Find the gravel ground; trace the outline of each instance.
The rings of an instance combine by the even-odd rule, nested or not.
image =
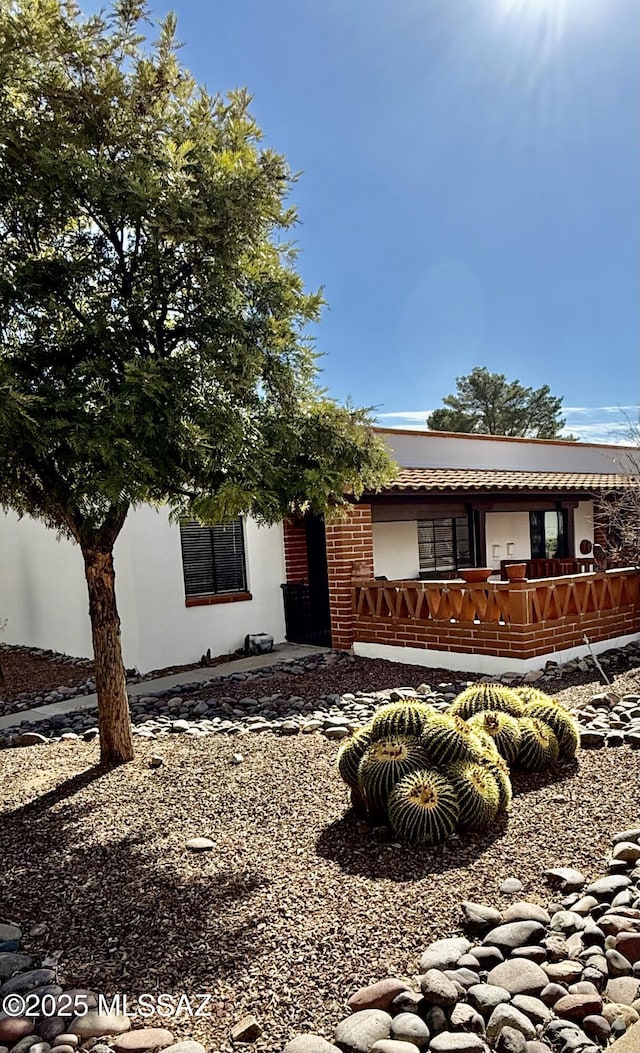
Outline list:
[[[626,748],[579,753],[579,764],[554,778],[517,775],[511,817],[488,836],[454,840],[436,849],[410,850],[383,843],[357,829],[346,810],[347,796],[333,769],[337,746],[317,735],[289,740],[263,736],[239,741],[172,739],[139,746],[134,763],[105,774],[96,769],[97,745],[70,742],[6,752],[0,774],[0,898],[4,915],[28,928],[45,921],[46,935],[24,940],[24,951],[40,956],[60,951],[60,969],[67,983],[114,993],[212,993],[213,1016],[171,1022],[174,1032],[201,1039],[208,1050],[229,1051],[228,1027],[246,1012],[254,1012],[265,1030],[255,1049],[277,1053],[294,1032],[313,1029],[331,1037],[349,992],[388,973],[411,975],[428,941],[460,932],[460,902],[466,898],[507,905],[497,888],[506,877],[517,876],[525,887],[517,897],[548,903],[552,898],[541,876],[545,868],[562,864],[578,867],[590,881],[603,873],[611,834],[637,822],[639,758]],[[184,848],[187,838],[210,835],[217,847],[211,853],[193,854]],[[163,767],[151,770],[147,764],[153,752],[164,757]],[[228,762],[239,747],[245,760],[236,768]],[[414,682],[404,666],[403,683]]]
[[[71,658],[69,662],[53,661],[51,657],[39,656],[30,651],[15,650],[0,648],[0,665],[4,678],[4,683],[0,683],[0,701],[12,700],[22,693],[37,693],[42,691],[53,690],[62,685],[71,687],[84,683],[94,672],[93,661],[84,658],[81,664],[75,664]]]

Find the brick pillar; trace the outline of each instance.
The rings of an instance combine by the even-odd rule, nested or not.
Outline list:
[[[349,506],[345,519],[326,522],[326,537],[332,640],[333,648],[348,650],[353,645],[352,583],[354,564],[358,564],[356,577],[374,577],[372,523],[371,506],[367,504]]]
[[[307,547],[305,524],[303,520],[291,519],[285,519],[283,523],[285,563],[287,583],[308,581],[308,570]]]

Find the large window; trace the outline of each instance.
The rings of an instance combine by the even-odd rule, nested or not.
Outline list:
[[[247,588],[242,518],[224,526],[204,527],[194,520],[183,520],[180,525],[185,594],[187,600],[192,599],[229,595],[236,593],[246,593]]]
[[[542,559],[563,558],[567,556],[567,529],[568,511],[559,509],[546,511],[533,511],[529,513],[530,523],[531,557]]]
[[[473,566],[472,548],[468,517],[457,517],[453,518],[427,519],[418,520],[418,537],[420,578],[435,578],[444,574],[455,574],[458,570]]]

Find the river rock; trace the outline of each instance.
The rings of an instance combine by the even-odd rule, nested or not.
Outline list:
[[[338,1024],[335,1034],[335,1044],[346,1053],[369,1053],[372,1045],[376,1042],[390,1037],[391,1029],[391,1015],[381,1010],[371,1009],[356,1012]]]
[[[485,1017],[489,1017],[497,1005],[509,1002],[511,999],[511,994],[505,988],[490,984],[478,984],[468,988],[467,995],[471,1004]]]
[[[174,1043],[174,1037],[171,1031],[164,1028],[150,1028],[136,1029],[118,1036],[113,1043],[113,1048],[121,1053],[147,1053],[152,1050],[162,1049]]]
[[[582,976],[583,966],[581,962],[567,959],[560,961],[547,963],[540,967],[546,974],[549,981],[553,982],[570,984],[579,980]]]
[[[420,1053],[419,1048],[413,1043],[402,1041],[390,1040],[381,1040],[375,1043],[371,1048],[371,1053]]]
[[[524,994],[538,996],[543,989],[548,983],[548,977],[539,965],[526,959],[510,959],[494,967],[487,976],[487,983],[507,990],[511,995]]]
[[[436,969],[429,969],[426,974],[420,977],[420,987],[426,1003],[436,1006],[447,1007],[455,1005],[458,997],[458,990],[454,982],[447,978],[443,973]]]
[[[610,979],[607,984],[605,991],[606,997],[612,1002],[621,1004],[630,1005],[640,997],[640,980],[629,976],[623,976]]]
[[[421,956],[419,966],[420,972],[425,973],[432,969],[444,969],[453,967],[461,956],[469,951],[472,945],[470,941],[463,937],[455,937],[435,941],[428,946]]]
[[[4,952],[0,954],[0,981],[6,981],[15,973],[25,970],[30,970],[35,961],[30,957],[23,954],[12,952]]]
[[[528,1040],[536,1039],[536,1028],[526,1015],[511,1005],[499,1005],[493,1012],[487,1024],[486,1034],[489,1042],[495,1042],[503,1027],[508,1026],[518,1031]]]
[[[540,922],[531,920],[522,920],[498,926],[487,933],[483,940],[483,944],[495,946],[504,951],[511,951],[516,948],[530,944],[535,944],[545,936],[545,928]]]
[[[632,963],[634,963],[640,960],[640,933],[623,932],[619,934],[616,940],[616,950]]]
[[[547,1023],[552,1017],[552,1012],[541,999],[525,995],[515,995],[511,1004],[530,1019],[534,1025],[541,1025]]]
[[[585,889],[585,894],[595,896],[598,900],[610,898],[629,886],[632,883],[630,878],[621,874],[610,874],[595,881]]]
[[[611,1030],[610,1024],[602,1015],[597,1014],[586,1017],[582,1020],[582,1028],[588,1036],[594,1038],[601,1044],[605,1044],[609,1037]]]
[[[503,919],[500,911],[490,906],[465,900],[462,904],[462,908],[465,918],[465,922],[470,931],[480,933],[484,932],[490,928],[499,925]]]
[[[542,907],[537,904],[531,903],[527,901],[519,901],[509,906],[502,917],[503,924],[521,921],[533,921],[538,922],[544,925],[549,925],[550,921],[549,913]]]
[[[402,981],[391,977],[387,977],[375,983],[357,990],[348,1000],[348,1005],[351,1011],[355,1012],[370,1009],[380,1009],[388,1012],[391,1007],[396,996],[410,989],[408,985]]]
[[[0,1042],[4,1043],[11,1047],[22,1038],[32,1034],[33,1028],[33,1021],[21,1016],[14,1017],[4,1016],[0,1016]]]
[[[115,1013],[100,1013],[95,1009],[90,1009],[85,1015],[77,1017],[68,1029],[70,1033],[78,1035],[83,1040],[110,1035],[119,1035],[129,1030],[131,1026],[130,1017]]]
[[[464,1002],[458,1002],[451,1011],[450,1018],[450,1025],[454,1031],[472,1031],[479,1034],[484,1034],[485,1027],[483,1018],[472,1006]]]
[[[416,1013],[400,1013],[392,1019],[391,1028],[391,1036],[394,1040],[412,1043],[421,1049],[428,1045],[430,1037],[429,1029],[426,1023]],[[305,1053],[305,1051],[300,1051],[300,1053]]]
[[[511,1027],[505,1026],[501,1031],[496,1042],[495,1047],[496,1053],[527,1053],[527,1042],[522,1033]]]
[[[309,1033],[296,1036],[286,1044],[282,1053],[340,1053],[339,1047],[327,1041],[320,1036]]]
[[[602,1008],[602,1000],[598,995],[588,994],[567,994],[559,999],[554,1005],[553,1009],[557,1016],[571,1020],[582,1021],[585,1017],[599,1014]]]
[[[429,1053],[486,1053],[487,1048],[485,1043],[481,1037],[473,1033],[443,1031],[433,1038],[429,1047]]]
[[[545,871],[545,876],[547,880],[553,887],[565,892],[572,892],[580,890],[585,885],[586,879],[582,873],[573,868],[565,867],[552,868]]]

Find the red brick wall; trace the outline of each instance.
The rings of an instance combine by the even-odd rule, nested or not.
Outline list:
[[[414,619],[406,617],[375,617],[365,611],[353,617],[353,638],[358,641],[471,654],[480,654],[525,659],[584,645],[584,634],[594,643],[640,632],[640,579],[635,572],[626,572],[628,587],[623,601],[612,609],[593,609],[537,621],[529,606],[527,614],[506,624],[438,619]],[[518,593],[524,596],[533,583],[512,587],[514,595]],[[584,580],[565,578],[564,582],[577,580],[582,588]],[[594,579],[602,581],[605,575],[596,575]]]
[[[366,504],[351,505],[344,519],[326,522],[326,540],[332,635],[332,646],[338,649],[349,649],[353,642],[352,580],[354,563],[360,564],[357,576],[370,578],[374,575],[373,556],[373,540],[371,506]]]
[[[304,521],[287,519],[283,522],[286,578],[287,583],[306,581],[308,577],[307,546]]]

